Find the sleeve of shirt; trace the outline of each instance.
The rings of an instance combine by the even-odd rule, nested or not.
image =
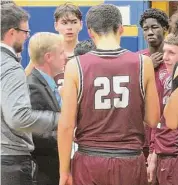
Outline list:
[[[50,131],[56,129],[58,122],[59,117],[59,113],[57,113],[50,111],[41,111],[33,110],[31,106],[28,86],[26,82],[26,77],[24,72],[20,64],[16,63],[15,65],[11,65],[7,67],[3,67],[3,71],[1,73],[1,98],[2,112],[3,118],[10,128],[17,130],[22,130],[29,132],[33,132],[42,133],[48,131]],[[6,62],[7,66],[9,61],[10,64],[12,62],[7,60]]]

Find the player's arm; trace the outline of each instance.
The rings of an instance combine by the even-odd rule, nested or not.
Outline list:
[[[75,58],[73,59],[67,63],[65,71],[64,80],[64,85],[61,93],[63,102],[62,105],[61,118],[58,125],[58,146],[60,165],[60,181],[62,175],[64,176],[70,174],[70,164],[71,152],[73,137],[75,124],[76,120],[77,104],[78,81],[78,74],[76,62]]]
[[[164,114],[166,121],[167,128],[168,127],[172,129],[177,129],[178,127],[178,87],[171,95],[167,104],[164,111]]]
[[[31,74],[32,71],[34,67],[34,65],[31,60],[30,61],[26,68],[25,69],[25,73],[27,77],[30,73]]]
[[[160,112],[159,99],[157,91],[155,79],[154,68],[152,62],[150,58],[146,56],[142,56],[143,58],[144,80],[145,98],[145,114],[144,121],[151,127],[156,127],[157,123],[158,124],[160,117]]]
[[[167,104],[164,110],[164,114],[166,121],[167,128],[168,127],[172,129],[177,129],[178,127],[178,88],[176,88],[176,84],[174,85],[176,89],[175,89],[171,95]],[[177,77],[178,79],[178,67],[177,69],[174,76],[174,81]]]

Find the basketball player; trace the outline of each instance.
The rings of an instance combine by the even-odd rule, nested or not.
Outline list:
[[[178,60],[174,68],[173,73],[172,92],[173,92],[170,97],[168,103],[165,108],[164,111],[164,115],[166,120],[166,124],[168,128],[174,129],[178,128],[178,110],[178,91],[177,89],[178,85]],[[178,12],[177,12],[171,16],[170,21],[170,27],[169,31],[177,36],[178,34]]]
[[[81,31],[83,26],[82,23],[82,14],[78,6],[76,6],[70,3],[66,3],[57,7],[54,13],[54,17],[55,21],[54,24],[55,30],[64,36],[64,48],[65,52],[69,59],[74,55],[74,49],[78,43],[78,35],[80,31]],[[56,80],[57,85],[61,87],[63,83],[64,73],[61,73],[55,77],[55,82]],[[32,62],[31,61],[27,67],[26,67],[25,71],[27,76],[31,73],[31,71],[34,67]]]
[[[143,34],[146,42],[149,48],[139,51],[139,53],[152,57],[151,58],[154,66],[156,83],[158,93],[159,97],[161,112],[162,116],[164,104],[162,103],[164,87],[162,85],[161,81],[163,77],[167,74],[167,71],[164,63],[163,62],[163,52],[164,38],[167,31],[169,27],[168,21],[168,17],[164,11],[157,9],[147,9],[141,16],[140,21],[140,25],[143,30]],[[154,138],[155,132],[154,128],[153,130],[147,126],[145,127],[146,133],[146,139],[143,150],[146,159],[147,161],[148,154],[153,152]],[[148,157],[148,161],[149,163],[149,159]]]
[[[153,176],[156,165],[157,167],[156,173],[159,184],[160,185],[177,185],[178,179],[178,148],[177,150],[178,142],[178,130],[173,131],[166,126],[168,124],[173,124],[178,120],[175,114],[174,116],[170,118],[171,117],[165,119],[164,115],[162,115],[160,121],[160,122],[157,127],[156,130],[154,141],[154,153],[152,154],[148,168],[148,176],[150,180],[150,182]],[[171,90],[172,84],[172,73],[174,66],[178,60],[178,37],[171,33],[166,37],[163,49],[164,52],[163,57],[164,62],[168,71],[168,74],[162,79],[162,83],[164,87],[163,100],[164,107],[166,105],[171,94],[172,88]],[[170,109],[175,113],[178,109],[172,110],[174,109]],[[176,104],[178,99],[176,100]]]
[[[58,126],[58,139],[60,166],[60,185],[72,184],[77,185],[109,185],[148,185],[144,156],[142,152],[144,140],[144,129],[143,120],[151,127],[155,127],[160,117],[159,110],[159,100],[156,88],[153,65],[149,57],[140,55],[129,51],[120,47],[120,40],[123,30],[121,13],[115,5],[103,4],[102,5],[94,6],[87,12],[86,20],[89,34],[96,46],[96,50],[90,52],[84,55],[74,58],[67,64],[65,74],[65,80],[62,97],[63,102],[61,119]],[[75,132],[76,141],[79,145],[79,149],[75,154],[72,164],[72,175],[70,171],[70,159],[73,134],[76,125],[76,134]]]
[[[166,106],[164,111],[164,115],[166,120],[166,124],[169,128],[173,129],[177,129],[178,127],[178,59],[177,57],[177,62],[174,68],[173,75],[172,89],[172,93],[170,97],[167,105]],[[178,55],[178,45],[170,45],[172,46],[168,46],[172,49],[174,49],[175,53],[175,56]],[[178,39],[178,36],[174,37]]]

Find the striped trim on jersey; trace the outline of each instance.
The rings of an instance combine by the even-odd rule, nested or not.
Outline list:
[[[117,57],[122,54],[126,52],[128,52],[128,50],[127,49],[119,48],[115,50],[100,50],[98,49],[90,51],[90,53],[91,53],[98,56],[103,57]]]
[[[67,57],[67,62],[74,58],[76,56],[74,55]]]
[[[139,55],[140,69],[140,73],[139,78],[140,88],[143,99],[145,99],[145,95],[144,82],[144,68],[143,57],[140,53]]]
[[[78,70],[79,78],[79,82],[78,97],[78,105],[80,103],[83,92],[83,74],[81,66],[79,57],[77,55],[76,58]]]

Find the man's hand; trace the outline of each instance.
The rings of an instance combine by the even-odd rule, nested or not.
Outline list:
[[[155,178],[156,174],[155,171],[156,173],[157,161],[157,155],[154,151],[151,155],[150,153],[147,160],[148,161],[147,174],[147,176],[149,184],[151,184]]]
[[[69,173],[63,173],[61,174],[60,175],[60,180],[59,185],[72,185],[73,184],[72,181],[72,175]]]
[[[159,52],[155,52],[157,53],[152,54],[150,57],[153,63],[155,69],[156,68],[162,63],[163,63],[163,54]]]
[[[155,175],[156,167],[156,163],[154,162],[150,162],[147,168],[147,174],[148,182],[151,183],[153,182]]]
[[[149,167],[149,165],[151,160],[152,154],[151,152],[147,158],[147,163]]]

